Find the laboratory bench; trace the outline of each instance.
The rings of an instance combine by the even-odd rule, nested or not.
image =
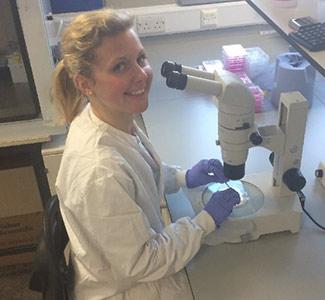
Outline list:
[[[180,91],[167,88],[164,79],[159,75],[161,65],[166,59],[189,66],[199,65],[203,60],[220,59],[222,44],[241,44],[245,47],[260,47],[271,57],[271,64],[279,53],[288,51],[288,43],[267,25],[254,26],[168,36],[144,38],[142,40],[155,74],[148,110],[143,114],[149,138],[164,162],[186,168],[190,167],[203,158],[221,158],[220,150],[215,143],[217,136],[217,108],[213,97],[187,91]],[[300,232],[295,234],[284,232],[265,235],[256,240],[245,243],[226,243],[213,246],[203,245],[199,252],[186,267],[189,281],[195,300],[221,299],[226,300],[287,300],[324,299],[325,291],[325,262],[324,258],[325,244],[325,233],[317,227],[303,214]],[[308,114],[301,170],[308,182],[303,190],[306,196],[305,207],[313,217],[321,223],[325,224],[325,190],[313,173],[324,158],[325,148],[325,101],[324,78],[317,74],[313,101]],[[260,147],[250,148],[245,173],[273,172],[269,160],[270,151]],[[194,211],[185,193],[182,191],[166,196],[169,210],[173,221],[184,216],[194,216]],[[278,116],[276,108],[255,115],[255,120],[258,125],[277,124]]]

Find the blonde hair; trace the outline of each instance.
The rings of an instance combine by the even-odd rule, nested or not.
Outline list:
[[[75,86],[73,79],[75,75],[80,74],[88,78],[92,78],[91,67],[95,58],[95,50],[101,45],[103,38],[117,35],[119,33],[124,32],[133,27],[133,19],[128,13],[120,12],[110,9],[99,10],[99,11],[83,13],[75,18],[64,31],[61,40],[61,55],[62,59],[57,65],[53,74],[52,97],[53,100],[66,123],[71,123],[74,118],[78,115],[88,101],[86,97]]]

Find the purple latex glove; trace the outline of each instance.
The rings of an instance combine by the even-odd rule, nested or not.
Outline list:
[[[204,159],[199,161],[199,162],[186,172],[186,184],[188,188],[193,188],[213,182],[223,183],[228,181],[223,172],[223,168],[222,164],[219,160],[215,159]]]
[[[204,208],[211,216],[214,220],[217,227],[220,227],[221,223],[225,221],[225,220],[231,213],[233,209],[234,205],[239,204],[240,200],[240,197],[238,193],[233,189],[229,188],[229,189],[222,191],[214,193]]]

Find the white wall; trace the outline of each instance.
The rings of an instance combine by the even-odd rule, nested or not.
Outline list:
[[[114,8],[126,8],[137,7],[148,6],[159,5],[172,4],[177,2],[174,0],[122,0],[124,1],[118,0],[105,0],[107,6]]]

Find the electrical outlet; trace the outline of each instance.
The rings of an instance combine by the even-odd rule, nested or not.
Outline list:
[[[320,181],[324,188],[325,188],[325,162],[320,162],[320,163],[317,170],[315,171],[315,175]]]
[[[138,34],[142,35],[158,33],[162,33],[165,32],[165,17],[161,15],[141,15],[136,17],[136,27]]]
[[[217,12],[218,12],[217,9],[213,8],[214,9],[205,9],[201,10],[201,27],[208,27],[213,28],[217,27],[217,17],[218,19]]]

